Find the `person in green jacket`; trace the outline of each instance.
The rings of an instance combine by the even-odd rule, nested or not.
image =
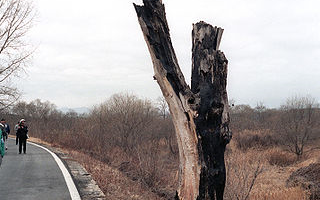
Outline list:
[[[5,153],[5,147],[4,140],[1,128],[0,130],[0,138],[1,136],[0,143],[0,151],[1,157],[3,157]]]

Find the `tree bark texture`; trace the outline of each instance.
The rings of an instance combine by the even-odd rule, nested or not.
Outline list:
[[[193,25],[192,38],[193,42],[192,53],[192,74],[191,89],[187,84],[181,71],[172,45],[164,7],[161,0],[144,0],[144,6],[134,5],[136,10],[139,22],[152,59],[156,79],[167,102],[170,110],[175,128],[179,150],[180,167],[179,168],[179,184],[177,192],[176,199],[191,200],[222,200],[224,191],[226,176],[224,160],[224,154],[225,148],[231,137],[231,133],[229,130],[229,120],[228,101],[226,89],[227,79],[227,60],[222,52],[218,50],[222,35],[223,29],[211,26],[203,21]]]

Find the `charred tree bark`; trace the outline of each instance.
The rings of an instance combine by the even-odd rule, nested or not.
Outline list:
[[[226,89],[227,71],[227,60],[222,52],[218,50],[223,30],[223,29],[212,26],[204,22],[200,22],[194,25],[192,35],[193,39],[192,56],[193,60],[192,69],[192,80],[191,89],[186,83],[184,77],[180,69],[171,41],[164,6],[160,0],[144,0],[144,6],[134,5],[137,13],[139,22],[152,59],[156,79],[169,106],[175,128],[179,150],[180,167],[179,170],[179,184],[176,199],[191,200],[222,200],[224,191],[226,175],[224,160],[224,154],[225,148],[231,137],[231,133],[229,130],[229,122],[228,101]]]

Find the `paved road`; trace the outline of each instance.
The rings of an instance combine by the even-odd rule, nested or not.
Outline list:
[[[27,145],[27,154],[18,154],[18,146],[15,145],[15,141],[9,138],[8,143],[8,149],[2,161],[2,164],[0,168],[0,199],[3,200],[71,200],[69,192],[63,176],[60,169],[50,154],[41,148],[28,144]]]

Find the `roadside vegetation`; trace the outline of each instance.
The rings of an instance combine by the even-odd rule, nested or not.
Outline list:
[[[128,94],[115,94],[104,102],[93,107],[89,113],[80,115],[72,111],[63,114],[52,103],[35,100],[31,102],[19,102],[2,112],[12,127],[18,119],[23,118],[27,119],[30,132],[30,136],[38,138],[43,141],[62,148],[67,151],[89,171],[109,199],[173,199],[178,181],[178,150],[173,127],[168,109],[164,100],[160,98],[155,102]],[[227,181],[225,199],[230,200],[237,199],[241,200],[260,199],[276,200],[289,199],[297,200],[310,199],[319,199],[320,179],[315,179],[320,173],[320,132],[320,111],[319,106],[312,97],[291,97],[279,109],[270,109],[259,103],[253,108],[248,105],[240,105],[230,106],[232,123],[233,138],[226,151]]]

